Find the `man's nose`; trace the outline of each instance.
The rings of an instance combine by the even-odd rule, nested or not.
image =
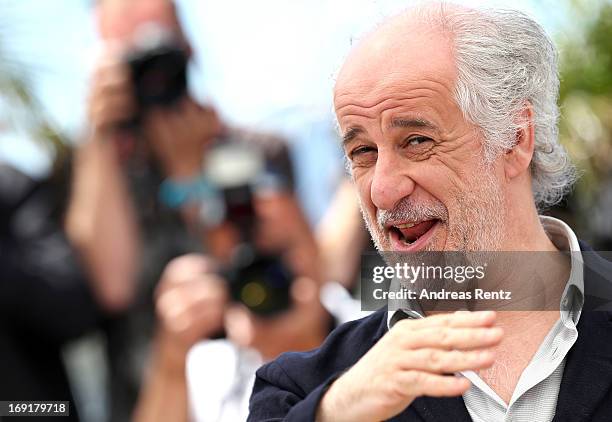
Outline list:
[[[371,185],[371,199],[376,208],[383,210],[392,210],[399,201],[413,192],[415,188],[415,183],[406,173],[406,169],[401,167],[406,165],[397,155],[390,151],[386,152],[379,151]]]

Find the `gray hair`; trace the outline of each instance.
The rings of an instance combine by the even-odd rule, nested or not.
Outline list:
[[[527,103],[532,104],[535,138],[535,148],[530,167],[534,200],[538,208],[542,209],[558,203],[571,189],[577,177],[577,173],[565,149],[558,141],[558,127],[559,109],[557,104],[559,85],[556,50],[554,44],[539,24],[521,11],[500,9],[470,9],[459,7],[446,7],[443,2],[439,10],[442,27],[452,35],[458,74],[455,89],[455,99],[465,118],[480,128],[486,140],[485,155],[488,162],[515,145],[517,132],[527,124],[521,116]]]

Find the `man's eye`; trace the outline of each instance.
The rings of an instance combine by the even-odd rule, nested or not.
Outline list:
[[[358,147],[351,151],[350,156],[351,158],[356,156],[361,155],[366,153],[375,151],[374,148],[366,146],[361,146],[363,147]]]
[[[427,137],[421,136],[413,136],[415,137],[408,138],[406,141],[406,145],[409,146],[416,146],[426,142],[432,141],[432,139]]]

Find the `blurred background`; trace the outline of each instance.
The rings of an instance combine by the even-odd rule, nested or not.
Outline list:
[[[343,161],[333,121],[331,95],[335,72],[355,40],[381,18],[400,10],[407,1],[343,0],[246,1],[242,0],[176,0],[175,14],[189,43],[188,97],[205,106],[226,127],[234,127],[282,138],[293,166],[290,184],[306,224],[323,249],[336,247],[330,239],[317,238],[317,231],[334,219],[334,212],[350,210],[362,233],[360,218],[353,205],[338,206],[348,198],[342,191],[345,182]],[[92,93],[92,76],[105,52],[97,3],[92,0],[0,0],[0,161],[17,170],[34,183],[49,185],[45,202],[51,204],[60,225],[71,204],[70,181],[79,162],[74,153],[93,136],[88,108]],[[461,3],[506,5],[528,11],[552,36],[560,49],[561,107],[560,137],[582,174],[574,192],[550,213],[559,216],[575,228],[577,235],[598,250],[612,250],[612,2],[608,0],[515,0],[511,1],[465,1]],[[156,334],[153,296],[165,263],[183,253],[202,249],[177,239],[177,248],[160,253],[153,245],[165,242],[168,234],[181,239],[183,229],[168,228],[155,235],[148,228],[140,255],[144,269],[130,270],[151,281],[137,283],[129,299],[101,303],[95,288],[93,302],[102,309],[94,315],[62,314],[62,318],[80,318],[84,325],[52,341],[65,365],[82,421],[128,420],[139,397],[139,386],[125,387],[131,381],[116,379],[115,372],[129,372],[132,379],[140,380]],[[148,183],[139,184],[139,179],[153,180],[136,165],[135,187],[136,220],[162,227],[172,218],[159,209],[156,184],[152,195]],[[1,184],[7,195],[22,182],[5,180]],[[77,254],[94,269],[98,258],[83,259],[87,246]],[[125,338],[143,337],[139,345],[127,346]],[[172,175],[162,162],[160,183]],[[75,309],[87,308],[87,301],[76,301]],[[138,256],[127,248],[122,258]],[[121,235],[131,230],[127,215],[125,228]],[[108,173],[102,169],[96,177],[104,179]],[[95,278],[90,267],[84,277]],[[350,289],[350,281],[337,280]],[[67,301],[57,309],[73,306]],[[106,0],[118,4],[129,0]],[[365,245],[364,235],[355,235]],[[52,258],[63,261],[64,254]],[[96,189],[95,184],[81,189]],[[343,268],[332,271],[351,272]]]
[[[261,126],[288,133],[295,154],[307,159],[298,161],[298,190],[312,222],[320,217],[335,187],[329,175],[337,165],[340,153],[334,142],[336,132],[330,127],[333,75],[355,38],[381,18],[400,9],[405,2],[396,0],[283,2],[269,0],[255,3],[238,0],[224,1],[177,0],[178,14],[195,54],[191,69],[190,90],[198,100],[212,102],[223,117],[232,122]],[[36,178],[48,173],[55,154],[61,153],[62,146],[76,143],[85,124],[85,102],[89,77],[100,45],[92,14],[94,0],[0,0],[0,111],[0,156]],[[611,29],[610,2],[605,0],[528,1],[463,1],[467,4],[506,4],[530,12],[551,33],[561,50],[561,104],[564,112],[561,127],[561,138],[584,173],[571,208],[582,228],[581,237],[593,241],[606,217],[581,219],[581,210],[590,210],[599,202],[610,204],[605,181],[609,176],[610,145]],[[311,160],[312,151],[324,151]]]

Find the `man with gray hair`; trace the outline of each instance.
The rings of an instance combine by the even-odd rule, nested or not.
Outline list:
[[[416,7],[388,20],[363,39],[346,59],[335,84],[334,105],[351,174],[358,190],[363,216],[377,248],[382,252],[461,251],[492,251],[565,252],[541,280],[556,310],[533,309],[518,311],[418,312],[408,309],[385,309],[337,328],[320,348],[308,353],[287,353],[259,369],[250,404],[250,420],[378,421],[387,419],[417,421],[545,421],[612,420],[612,299],[601,300],[601,291],[610,291],[610,282],[601,275],[612,274],[612,264],[592,254],[563,221],[538,215],[538,211],[560,201],[575,180],[575,171],[557,138],[558,82],[555,47],[539,25],[520,11],[475,9],[435,2]]]

